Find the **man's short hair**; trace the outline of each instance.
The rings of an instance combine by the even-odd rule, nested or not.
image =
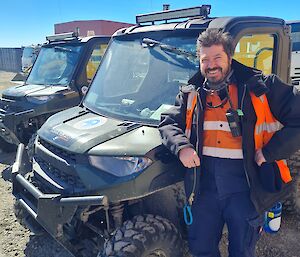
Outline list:
[[[224,32],[218,29],[206,29],[206,30],[202,32],[199,36],[197,40],[197,54],[199,58],[200,50],[203,47],[210,47],[213,45],[222,45],[224,49],[224,50],[228,57],[232,57],[234,55],[234,51],[233,40],[229,33],[228,32]]]

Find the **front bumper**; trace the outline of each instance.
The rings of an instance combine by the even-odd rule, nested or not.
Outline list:
[[[23,176],[24,172],[22,170],[23,167],[27,166],[24,162],[24,145],[20,143],[18,149],[15,163],[13,165],[12,174],[13,194],[22,206],[32,217],[36,221],[52,236],[73,254],[75,252],[64,236],[63,225],[71,221],[76,211],[78,206],[90,206],[94,205],[106,207],[108,206],[108,200],[106,196],[91,195],[89,196],[64,197],[59,194],[44,194],[32,183]]]
[[[13,100],[6,99],[4,98],[0,98],[0,135],[3,139],[9,143],[19,145],[20,141],[16,135],[17,126],[19,118],[32,113],[35,111],[33,109],[25,110],[19,110],[17,109],[21,107],[16,106],[16,102]]]

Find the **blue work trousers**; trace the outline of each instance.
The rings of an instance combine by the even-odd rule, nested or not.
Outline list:
[[[188,228],[189,245],[190,250],[194,257],[220,257],[219,244],[221,238],[224,225],[226,223],[228,230],[228,235],[229,245],[228,247],[229,257],[255,257],[255,246],[259,238],[259,234],[263,219],[257,213],[254,206],[251,201],[249,191],[240,192],[234,193],[221,200],[217,191],[210,190],[201,192],[192,206],[193,222]]]

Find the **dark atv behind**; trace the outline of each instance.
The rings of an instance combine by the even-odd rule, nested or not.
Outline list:
[[[106,36],[96,36],[88,38],[77,38],[74,33],[68,33],[47,37],[48,43],[43,45],[28,77],[23,84],[11,87],[3,91],[0,100],[0,148],[4,151],[12,151],[18,143],[29,144],[29,154],[32,155],[32,147],[36,136],[36,132],[46,120],[51,115],[62,110],[78,105],[82,98],[84,89],[88,86],[96,71],[110,38]],[[95,61],[96,58],[100,59]]]
[[[43,230],[50,234],[75,256],[162,257],[183,257],[183,241],[186,229],[183,219],[182,208],[186,202],[182,183],[184,171],[178,160],[163,147],[157,127],[159,123],[161,113],[173,107],[174,99],[180,88],[199,68],[199,62],[195,57],[197,36],[206,28],[218,28],[231,33],[236,44],[235,59],[245,64],[261,69],[266,73],[276,72],[285,82],[289,81],[289,31],[283,20],[269,17],[235,17],[209,18],[210,5],[193,8],[168,11],[147,15],[137,16],[137,26],[115,32],[90,88],[81,105],[59,113],[49,118],[39,131],[35,146],[35,154],[32,169],[26,169],[21,144],[19,149],[13,172],[13,193],[17,201],[19,218],[29,227],[36,230]],[[158,20],[167,20],[160,24],[146,25]],[[179,22],[178,18],[190,18]]]

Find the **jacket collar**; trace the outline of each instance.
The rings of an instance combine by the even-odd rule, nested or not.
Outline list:
[[[268,92],[269,90],[265,83],[265,78],[261,71],[244,65],[237,61],[233,59],[232,62],[231,67],[234,71],[235,78],[239,87],[245,85],[246,85],[248,91],[252,92],[258,97]],[[197,88],[202,87],[204,81],[204,77],[202,75],[200,71],[198,71],[188,82],[188,83],[193,85]]]

